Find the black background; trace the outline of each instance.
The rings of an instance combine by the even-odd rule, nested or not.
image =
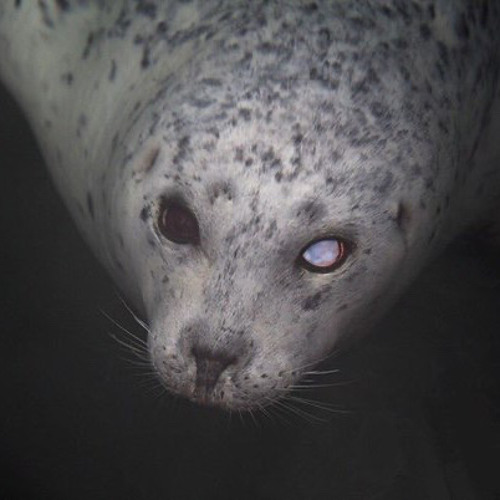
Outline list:
[[[162,393],[151,375],[129,362],[132,356],[111,337],[124,335],[102,314],[102,310],[138,334],[142,334],[118,298],[115,288],[82,241],[53,187],[29,128],[13,101],[0,88],[0,291],[0,499],[50,499],[126,498],[143,499],[358,499],[411,500],[448,498],[439,485],[443,479],[453,499],[500,499],[500,405],[498,401],[500,345],[500,250],[481,246],[475,237],[456,243],[425,271],[371,336],[330,363],[343,371],[328,378],[327,383],[345,382],[335,387],[321,390],[310,396],[344,410],[337,413],[297,405],[308,417],[276,410],[273,417],[227,415],[192,406]]]

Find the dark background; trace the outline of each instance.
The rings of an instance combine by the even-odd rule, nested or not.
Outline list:
[[[500,406],[499,402],[500,308],[500,251],[483,245],[475,236],[457,242],[427,269],[370,337],[329,363],[343,371],[317,382],[341,383],[307,396],[337,406],[339,413],[297,405],[297,411],[274,410],[272,417],[222,414],[189,405],[164,394],[146,369],[130,364],[131,354],[112,338],[124,336],[100,311],[104,311],[138,334],[142,334],[120,302],[114,286],[81,240],[51,183],[30,130],[13,101],[0,88],[0,329],[0,498],[5,499],[230,499],[330,499],[347,500],[500,499]]]

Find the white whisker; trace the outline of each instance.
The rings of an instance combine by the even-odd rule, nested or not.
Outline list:
[[[131,308],[126,302],[124,298],[118,293],[117,295],[122,303],[133,318],[148,334],[150,333],[150,329],[148,325],[141,319],[137,316]]]

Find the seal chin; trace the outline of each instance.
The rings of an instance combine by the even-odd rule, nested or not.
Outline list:
[[[239,400],[233,392],[233,391],[222,388],[210,390],[212,391],[204,390],[196,386],[188,397],[188,399],[192,402],[202,406],[212,407],[227,411],[238,410],[238,411],[247,410],[255,406],[248,401]]]
[[[250,390],[250,386],[246,388],[241,386],[237,387],[233,384],[224,384],[223,387],[216,388],[211,391],[200,391],[197,387],[186,397],[192,402],[198,405],[215,408],[226,411],[237,411],[241,412],[250,411],[267,406],[275,402],[278,398],[277,393],[273,391],[271,393],[265,392],[254,392]]]

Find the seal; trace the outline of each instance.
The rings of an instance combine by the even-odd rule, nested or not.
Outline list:
[[[369,329],[425,264],[457,234],[472,225],[498,221],[500,196],[500,93],[498,81],[500,54],[500,6],[497,1],[448,0],[278,1],[209,0],[29,1],[16,0],[0,5],[0,76],[27,114],[55,182],[85,239],[145,320],[151,362],[166,388],[197,402],[237,410],[262,408],[280,398],[333,349]]]

